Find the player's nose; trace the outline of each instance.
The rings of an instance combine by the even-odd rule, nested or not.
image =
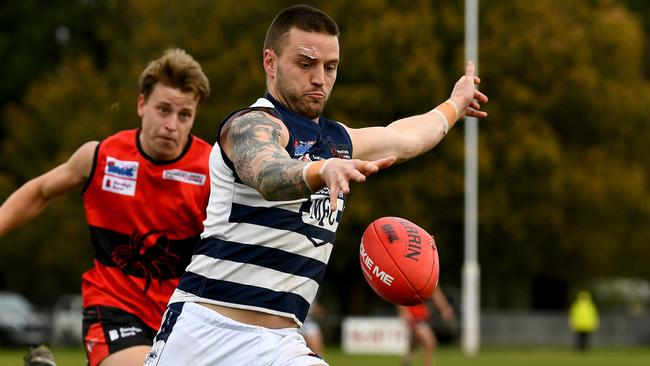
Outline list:
[[[325,81],[325,70],[319,67],[315,67],[312,72],[311,75],[311,80],[310,80],[313,85],[322,86],[324,85]]]

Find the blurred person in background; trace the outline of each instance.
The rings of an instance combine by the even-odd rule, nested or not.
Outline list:
[[[434,352],[437,347],[438,342],[430,323],[430,314],[427,302],[419,304],[412,306],[398,306],[398,311],[400,316],[405,322],[409,331],[409,345],[406,352],[403,357],[402,362],[403,366],[411,366],[413,354],[420,344],[422,347],[423,366],[433,366],[433,362]],[[451,323],[455,318],[455,313],[440,287],[437,287],[431,298],[433,304],[444,320]]]
[[[319,302],[313,302],[310,307],[307,316],[298,331],[304,338],[307,346],[315,353],[322,357],[324,354],[324,344],[322,332],[318,320],[323,318],[325,311],[324,307]]]
[[[591,336],[599,328],[599,317],[597,308],[593,302],[590,293],[587,291],[581,290],[577,295],[575,300],[570,307],[569,312],[569,322],[571,330],[575,333],[575,348],[579,351],[583,352],[589,350],[591,346]]]
[[[93,268],[83,274],[82,279],[84,345],[90,366],[119,366],[142,365],[149,350],[170,296],[189,261],[202,229],[210,190],[208,164],[211,145],[191,134],[198,106],[210,94],[209,82],[198,62],[181,49],[169,49],[159,58],[150,62],[139,77],[140,94],[137,99],[137,113],[141,121],[141,128],[121,131],[101,141],[90,141],[78,148],[66,162],[24,184],[0,206],[0,236],[38,216],[55,197],[80,189],[95,256]]]

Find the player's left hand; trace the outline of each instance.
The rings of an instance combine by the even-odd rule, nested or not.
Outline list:
[[[475,75],[475,66],[473,61],[469,61],[466,66],[465,75],[460,78],[456,83],[452,91],[450,99],[459,107],[459,113],[458,120],[466,116],[481,118],[487,117],[487,113],[481,110],[481,103],[487,103],[489,98],[475,87],[480,84],[481,81],[479,77]]]

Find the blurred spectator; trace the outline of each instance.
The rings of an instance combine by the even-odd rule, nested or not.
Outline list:
[[[423,366],[433,366],[433,353],[438,343],[430,323],[430,313],[426,302],[421,304],[412,306],[398,306],[399,313],[402,318],[407,324],[410,333],[409,338],[409,347],[403,358],[403,366],[411,366],[413,352],[417,349],[418,344],[422,345],[423,359]],[[440,287],[438,287],[434,292],[431,299],[435,307],[445,321],[452,321],[455,317],[454,311]]]
[[[324,345],[322,333],[318,322],[324,315],[325,309],[318,302],[314,302],[310,307],[309,311],[306,318],[298,332],[302,335],[305,340],[308,347],[315,353],[322,357],[323,357]]]
[[[569,321],[571,329],[576,335],[576,341],[575,346],[578,351],[586,351],[590,348],[591,334],[597,330],[599,326],[599,318],[597,309],[595,305],[592,301],[590,293],[583,290],[578,293],[576,299],[571,306],[569,312]]]

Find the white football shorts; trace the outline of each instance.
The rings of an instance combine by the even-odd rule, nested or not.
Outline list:
[[[200,366],[304,366],[320,365],[329,366],[326,362],[313,353],[306,345],[303,337],[297,332],[297,328],[272,329],[238,322],[200,305],[191,302],[170,304],[163,317],[161,327],[154,341],[154,345],[145,360],[145,366],[179,366],[183,365]]]
[[[301,328],[299,328],[298,333],[302,335],[309,336],[311,336],[316,335],[321,333],[321,331],[320,327],[317,322],[312,319],[308,316],[306,320],[303,323]]]

